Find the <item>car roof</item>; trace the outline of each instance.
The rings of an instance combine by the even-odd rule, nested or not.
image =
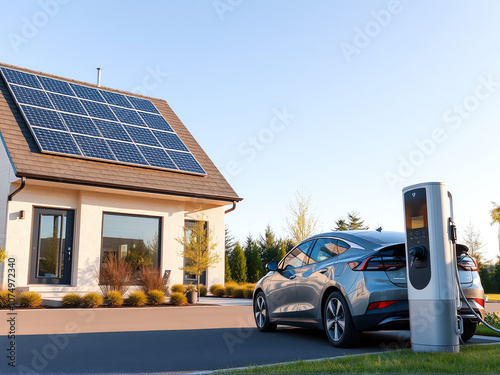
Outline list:
[[[401,244],[405,244],[405,232],[387,231],[352,230],[354,231],[339,231],[323,233],[311,237],[308,239],[313,239],[321,237],[334,237],[353,242],[366,248],[375,250],[381,248],[393,245]]]

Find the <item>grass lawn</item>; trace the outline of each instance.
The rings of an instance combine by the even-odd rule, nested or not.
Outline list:
[[[493,345],[475,346],[461,347],[461,352],[457,354],[447,353],[415,353],[408,349],[402,350],[348,357],[341,357],[337,359],[327,359],[320,361],[309,362],[301,361],[281,365],[239,369],[233,373],[256,373],[279,374],[287,373],[292,374],[327,373],[362,374],[413,374],[417,373],[448,374],[465,374],[476,373],[493,374],[498,373],[500,366],[500,345]]]
[[[500,301],[500,294],[487,294],[488,296],[488,301],[491,302],[496,302]]]
[[[477,326],[476,333],[474,334],[478,335],[493,336],[500,337],[500,333],[494,331],[481,324]],[[498,326],[493,326],[496,328],[500,329],[500,326],[496,325]]]

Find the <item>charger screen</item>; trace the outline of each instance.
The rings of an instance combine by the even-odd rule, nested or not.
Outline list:
[[[411,217],[411,229],[416,229],[423,228],[424,226],[424,217],[422,216]]]

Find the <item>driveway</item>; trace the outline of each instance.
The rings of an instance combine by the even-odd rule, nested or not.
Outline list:
[[[404,331],[373,333],[365,333],[361,347],[353,349],[339,349],[331,346],[321,331],[284,327],[280,327],[275,333],[259,333],[254,325],[251,306],[198,306],[194,307],[166,307],[127,309],[98,309],[16,310],[16,335],[15,342],[16,368],[9,367],[5,355],[0,356],[0,372],[43,373],[96,372],[165,372],[209,370],[303,359],[330,357],[387,350],[404,347],[409,344],[409,332]],[[0,311],[2,332],[7,332],[7,311]],[[1,336],[0,347],[6,352],[11,342],[6,336]],[[475,343],[485,342],[480,339],[473,339]]]

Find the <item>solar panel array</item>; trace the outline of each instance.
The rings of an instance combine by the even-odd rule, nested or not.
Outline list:
[[[42,152],[115,162],[205,175],[206,173],[185,145],[151,101],[144,99],[28,73],[2,67],[1,72],[41,151]]]

